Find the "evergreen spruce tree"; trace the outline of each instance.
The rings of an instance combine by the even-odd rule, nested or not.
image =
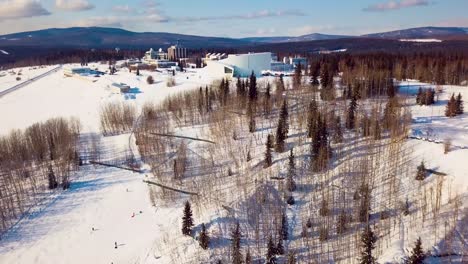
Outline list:
[[[299,63],[296,67],[295,69],[293,81],[294,87],[296,88],[300,87],[300,86],[302,82],[302,65]]]
[[[445,115],[448,117],[452,117],[456,116],[457,108],[457,102],[454,95],[453,93],[450,99],[447,104],[445,112]]]
[[[407,261],[408,264],[423,264],[424,262],[425,257],[426,257],[423,251],[422,246],[421,238],[420,237],[416,240],[415,244],[414,248],[413,248],[410,256]]]
[[[312,142],[311,151],[311,155],[314,159],[315,162],[319,154],[320,149],[322,145],[322,137],[321,132],[323,131],[322,126],[323,124],[321,115],[319,113],[316,120],[316,124],[312,127],[311,132]]]
[[[283,212],[282,215],[281,224],[280,235],[280,239],[287,240],[288,240],[288,235],[289,235],[288,231],[289,227],[288,220],[286,212]]]
[[[313,63],[315,64],[311,64],[310,76],[312,77],[312,85],[318,85],[319,83],[318,78],[320,74],[320,63],[318,62]]]
[[[279,255],[284,255],[285,252],[283,244],[283,239],[280,237],[278,237],[278,242],[276,246],[276,254]]]
[[[272,155],[273,141],[273,137],[270,133],[267,137],[266,147],[265,156],[265,168],[270,167],[272,164]]]
[[[348,111],[346,117],[346,128],[349,129],[354,129],[355,127],[355,118],[357,107],[357,100],[356,96],[353,96],[349,105]]]
[[[314,98],[309,105],[308,110],[308,122],[307,126],[308,130],[308,137],[313,137],[314,133],[314,129],[318,128],[317,127],[317,118],[319,114],[318,109],[317,103],[315,99],[316,98]]]
[[[266,264],[276,264],[276,249],[275,245],[271,236],[270,235],[267,247]]]
[[[254,72],[252,71],[250,78],[249,87],[249,97],[250,101],[256,101],[258,96],[257,91],[257,87],[256,76]]]
[[[425,106],[426,105],[431,105],[435,103],[435,91],[433,89],[430,89],[426,90]]]
[[[285,141],[287,137],[289,129],[288,118],[288,108],[286,100],[284,100],[283,103],[281,110],[277,128],[276,135],[276,143],[275,147],[277,152],[284,152],[285,148]]]
[[[252,257],[250,251],[250,249],[248,249],[246,255],[245,260],[245,264],[252,264]]]
[[[320,75],[320,82],[323,90],[329,87],[330,83],[330,74],[328,64],[326,64],[321,68]]]
[[[341,119],[338,115],[335,120],[335,124],[333,136],[332,138],[334,143],[342,143],[343,141],[343,134],[341,122]]]
[[[362,250],[360,255],[359,262],[361,264],[373,264],[377,263],[376,259],[371,252],[375,249],[376,245],[375,245],[377,238],[371,229],[368,225],[363,232],[361,236],[361,242]]]
[[[456,115],[460,115],[464,113],[464,109],[462,97],[460,92],[456,98],[456,102],[455,106],[456,104],[455,110],[456,108],[455,113]]]
[[[242,264],[243,260],[240,244],[242,235],[240,229],[240,225],[238,221],[233,229],[232,228],[231,235],[231,252],[232,256],[231,256],[233,264]]]
[[[333,81],[334,83],[333,76],[333,72],[329,64],[327,64],[322,68],[321,77],[321,86],[320,95],[322,100],[328,100],[326,101],[334,100],[335,98],[335,91]]]
[[[271,86],[269,82],[268,81],[266,88],[264,99],[264,103],[263,101],[264,107],[263,105],[264,111],[264,115],[267,116],[270,114],[271,110]]]
[[[206,250],[209,246],[209,235],[207,233],[206,228],[204,223],[203,222],[201,227],[202,229],[199,238],[199,243],[201,247],[202,248]]]
[[[265,96],[266,99],[270,99],[271,97],[271,84],[268,82],[266,87]]]
[[[419,181],[423,181],[426,178],[427,170],[426,170],[424,162],[422,161],[420,165],[417,168],[417,174],[415,179]]]
[[[191,206],[189,202],[190,201],[186,201],[184,208],[183,216],[182,221],[182,233],[185,235],[190,236],[192,231],[192,228],[194,224],[193,222]]]
[[[51,165],[49,165],[48,180],[48,185],[49,189],[54,189],[58,187],[58,185],[55,174],[53,170]]]
[[[220,101],[222,105],[225,105],[226,101],[224,100],[226,99],[225,94],[226,94],[225,91],[226,90],[225,79],[223,78],[220,83],[219,88]]]
[[[287,182],[287,186],[286,186],[288,191],[292,192],[296,190],[296,184],[294,179],[296,175],[295,158],[293,151],[293,149],[291,149],[290,152],[288,166]]]

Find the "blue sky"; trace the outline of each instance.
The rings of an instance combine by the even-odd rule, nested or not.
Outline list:
[[[54,27],[87,26],[102,26],[117,27],[135,31],[169,32],[198,35],[235,37],[258,36],[295,36],[312,33],[344,34],[355,35],[421,26],[457,26],[468,27],[468,0],[300,0],[238,0],[234,1],[216,0],[99,0],[0,0],[0,34]]]

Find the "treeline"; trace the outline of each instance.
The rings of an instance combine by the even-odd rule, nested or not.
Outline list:
[[[78,153],[78,141],[80,134],[80,122],[75,119],[54,118],[41,123],[36,123],[23,130],[15,130],[5,136],[0,137],[0,233],[8,228],[24,213],[30,208],[43,193],[50,189],[60,188],[69,189],[71,172],[75,171],[83,162]]]
[[[400,80],[414,79],[424,82],[440,85],[459,85],[468,80],[468,54],[449,51],[433,53],[431,52],[421,53],[407,53],[403,54],[381,53],[347,54],[337,54],[317,56],[309,56],[310,65],[308,73],[314,83],[320,76],[322,86],[327,87],[331,86],[332,77],[342,73],[342,83],[349,90],[346,93],[348,99],[356,90],[362,98],[393,93],[393,79]]]
[[[108,49],[102,50],[96,49],[67,49],[57,50],[39,49],[26,49],[23,47],[4,48],[12,54],[2,62],[0,59],[0,66],[7,68],[11,68],[41,65],[63,64],[72,63],[85,63],[103,61],[114,61],[132,58],[141,58],[144,54],[144,50],[121,50],[117,51],[113,49]],[[35,51],[29,54],[29,50]]]

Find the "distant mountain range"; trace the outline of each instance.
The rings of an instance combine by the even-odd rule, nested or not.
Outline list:
[[[333,40],[347,38],[367,38],[390,39],[416,39],[427,38],[450,39],[468,39],[468,28],[452,27],[427,27],[407,29],[381,33],[377,33],[357,36],[331,35],[316,33],[295,37],[282,36],[274,37],[254,37],[237,39],[233,38],[209,37],[169,33],[155,32],[144,32],[140,33],[114,28],[90,27],[74,27],[61,29],[56,28],[34,31],[17,33],[0,36],[0,47],[23,46],[58,47],[99,48],[109,48],[113,47],[128,48],[134,48],[165,47],[178,42],[189,48],[236,48],[268,43],[279,43],[302,42],[324,40]]]
[[[332,35],[316,33],[311,33],[313,34],[309,34],[296,37],[290,37],[286,36],[278,37],[259,37],[243,38],[240,40],[259,43],[273,43],[294,42],[301,42],[306,41],[325,40],[336,39],[349,38],[354,36],[336,35]]]
[[[75,27],[60,29],[55,28],[35,31],[17,33],[0,36],[0,47],[5,46],[30,46],[53,47],[101,48],[112,48],[116,47],[125,48],[134,48],[165,47],[179,42],[190,48],[215,47],[227,47],[235,45],[245,45],[246,41],[231,38],[209,37],[187,35],[161,32],[144,32],[140,33],[114,28],[90,27]]]
[[[444,39],[451,39],[459,37],[464,38],[468,37],[468,28],[456,27],[423,27],[419,28],[415,28],[399,30],[381,33],[377,33],[364,35],[362,37],[374,38],[395,39],[425,39],[429,38]]]
[[[266,51],[289,53],[299,52],[310,53],[321,51],[346,50],[350,52],[377,51],[401,51],[417,49],[468,50],[468,28],[456,27],[426,27],[406,29],[388,32],[370,34],[359,36],[332,35],[316,33],[296,37],[284,36],[240,38],[211,37],[158,32],[133,32],[126,30],[114,28],[92,27],[73,27],[60,29],[56,28],[10,34],[0,36],[0,65],[4,64],[13,63],[19,60],[39,57],[79,49],[135,49],[142,50],[152,48],[166,48],[171,45],[179,43],[188,48],[214,51],[219,50],[231,52]],[[401,39],[410,40],[405,42],[400,41]]]

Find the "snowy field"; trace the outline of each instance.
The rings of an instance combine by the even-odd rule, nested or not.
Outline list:
[[[17,68],[9,70],[0,71],[0,92],[35,77],[40,75],[56,67],[57,66],[36,66],[32,67]],[[21,80],[17,80],[18,77]]]
[[[178,224],[180,213],[177,206],[171,209],[154,207],[150,202],[146,184],[142,182],[144,175],[116,169],[89,166],[73,177],[72,184],[69,190],[46,198],[6,234],[0,239],[0,263],[132,263],[154,263],[160,257],[154,255],[152,248],[159,237],[161,227],[170,228]],[[110,101],[128,101],[140,107],[147,101],[158,102],[170,94],[210,84],[212,79],[203,77],[193,70],[175,75],[176,87],[166,87],[167,74],[141,71],[141,77],[124,70],[113,75],[106,75],[93,82],[85,78],[65,77],[60,70],[20,89],[0,99],[0,112],[9,114],[2,114],[0,118],[0,134],[5,135],[12,129],[23,129],[34,122],[43,121],[53,117],[78,117],[83,125],[83,134],[99,133],[99,110],[102,105]],[[105,138],[101,143],[102,152],[107,153],[104,158],[115,159],[122,158],[129,149],[129,133],[118,136]],[[113,82],[123,82],[131,86],[134,94],[127,96],[112,93],[108,88]],[[51,66],[35,70],[21,69],[24,75],[38,75],[57,66]],[[8,74],[2,80],[0,88],[9,87],[16,76]],[[145,80],[149,74],[155,79],[154,85],[148,85]],[[92,68],[106,69],[106,65],[92,64]],[[114,249],[116,241],[119,249]]]
[[[57,264],[70,263],[171,263],[169,258],[159,254],[162,250],[161,245],[168,241],[178,241],[177,245],[169,243],[166,253],[172,248],[179,247],[188,255],[199,253],[190,238],[174,238],[168,236],[180,232],[181,204],[175,204],[171,207],[152,205],[147,185],[142,182],[146,175],[110,168],[88,166],[73,177],[70,189],[46,198],[0,239],[0,263],[16,263],[20,264],[39,263]],[[138,109],[146,102],[160,102],[168,95],[210,84],[215,79],[204,76],[202,70],[190,70],[186,73],[177,73],[175,87],[166,87],[167,74],[141,71],[141,77],[123,70],[113,75],[107,75],[93,79],[66,77],[59,71],[43,78],[0,99],[0,113],[9,113],[0,115],[0,135],[4,135],[13,129],[25,128],[34,122],[43,121],[53,117],[78,117],[82,122],[84,136],[99,132],[99,110],[103,104],[113,101],[125,101],[135,104]],[[443,92],[438,95],[438,102],[433,106],[416,106],[414,96],[416,90],[423,84],[415,82],[403,82],[399,92],[409,95],[413,117],[412,134],[415,138],[409,140],[408,147],[412,149],[412,156],[416,165],[422,160],[427,162],[428,168],[447,173],[447,182],[452,182],[453,191],[461,193],[466,205],[468,190],[468,172],[467,168],[468,154],[468,114],[449,119],[444,116],[445,105],[451,94],[461,92],[464,99],[468,100],[468,87],[443,86]],[[402,219],[400,223],[402,229],[410,229],[407,236],[400,238],[396,237],[394,241],[379,259],[380,263],[397,261],[412,246],[416,237],[430,234],[431,227],[405,227],[406,219]],[[137,148],[128,133],[123,135],[103,138],[101,148],[105,159],[123,158],[128,150]],[[114,81],[131,85],[133,94],[129,96],[111,93],[109,87]],[[15,69],[15,76],[8,70],[0,80],[0,90],[14,86],[19,69]],[[23,78],[36,76],[56,66],[37,69],[21,69]],[[449,136],[453,143],[453,150],[445,156],[441,142]],[[107,65],[94,64],[90,67],[106,71]],[[153,75],[155,83],[150,85],[145,82],[148,75]],[[460,236],[468,237],[468,230],[459,227]]]

